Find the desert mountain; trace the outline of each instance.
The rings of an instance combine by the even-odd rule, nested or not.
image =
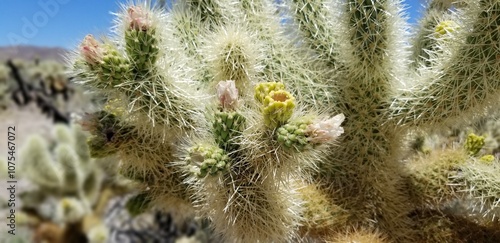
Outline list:
[[[50,47],[28,46],[6,46],[4,47],[0,47],[0,61],[3,62],[8,59],[17,59],[32,60],[33,58],[37,58],[45,60],[53,60],[62,62],[64,60],[63,56],[69,51],[63,48],[55,47]]]

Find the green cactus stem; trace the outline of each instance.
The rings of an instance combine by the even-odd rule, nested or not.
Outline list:
[[[240,114],[236,112],[219,112],[219,111],[215,113],[215,117],[213,125],[213,130],[215,137],[216,141],[219,146],[227,151],[233,151],[238,149],[238,145],[235,139],[242,134],[241,133],[245,127],[245,117]]]

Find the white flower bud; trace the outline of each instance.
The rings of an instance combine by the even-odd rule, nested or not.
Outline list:
[[[238,102],[238,91],[233,80],[230,80],[226,81],[222,81],[218,83],[217,88],[217,93],[219,101],[223,109],[234,109],[236,106]]]
[[[331,142],[342,134],[343,134],[344,130],[340,125],[344,121],[345,117],[343,114],[339,114],[327,120],[322,121],[308,125],[305,132],[308,136],[311,143],[324,143]]]

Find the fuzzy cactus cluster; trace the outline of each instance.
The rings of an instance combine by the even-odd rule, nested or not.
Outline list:
[[[77,128],[70,130],[64,125],[58,125],[54,130],[54,137],[56,137],[54,144],[50,144],[46,139],[36,135],[32,136],[22,150],[22,175],[38,186],[40,194],[45,194],[52,193],[57,196],[59,195],[64,196],[60,203],[58,213],[65,213],[57,216],[55,210],[53,216],[54,221],[71,222],[79,219],[90,210],[91,205],[95,203],[100,190],[100,186],[102,178],[102,173],[88,153],[88,148],[85,143],[85,135]],[[24,200],[30,206],[36,207],[42,202],[35,200]],[[34,193],[27,193],[26,196],[36,195]],[[63,208],[69,208],[64,211]]]
[[[88,143],[94,156],[117,155],[121,160],[120,173],[137,181],[142,192],[133,204],[174,212],[178,218],[196,216],[206,217],[225,242],[289,242],[315,240],[331,242],[433,242],[437,239],[452,242],[467,239],[497,239],[500,229],[493,216],[486,222],[446,212],[443,208],[457,198],[467,200],[482,195],[491,203],[472,204],[471,211],[483,206],[494,212],[497,206],[498,174],[483,166],[496,166],[497,160],[476,167],[462,161],[474,160],[484,141],[479,137],[472,137],[461,149],[463,153],[427,157],[425,169],[412,169],[417,162],[404,160],[407,134],[417,129],[432,130],[477,119],[494,110],[500,96],[500,28],[500,0],[460,1],[430,0],[419,26],[411,32],[400,0],[293,0],[285,1],[257,0],[191,0],[172,2],[165,11],[146,0],[124,5],[117,15],[113,35],[100,39],[88,34],[70,59],[73,73],[79,82],[109,100],[101,111],[87,114],[81,123],[92,135]],[[455,182],[463,187],[449,187]]]
[[[90,157],[89,149],[86,143],[86,135],[79,126],[56,125],[53,130],[53,140],[36,135],[32,135],[20,151],[20,178],[31,185],[19,194],[22,205],[22,213],[29,219],[25,224],[34,228],[33,241],[59,242],[88,240],[92,242],[107,242],[109,231],[100,218],[108,197],[110,187],[126,189],[126,185],[117,181],[113,177],[113,167],[116,162],[112,160],[98,161]]]

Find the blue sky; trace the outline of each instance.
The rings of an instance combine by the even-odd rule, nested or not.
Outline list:
[[[119,8],[119,2],[125,2],[122,0],[2,0],[2,6],[0,10],[0,40],[0,46],[20,44],[71,48],[77,45],[84,36],[89,33],[99,36],[107,33],[112,24],[113,16],[109,13],[116,12]],[[421,9],[421,4],[422,0],[405,0],[406,5],[410,8],[406,11],[410,14],[410,22],[414,22],[418,19]]]

